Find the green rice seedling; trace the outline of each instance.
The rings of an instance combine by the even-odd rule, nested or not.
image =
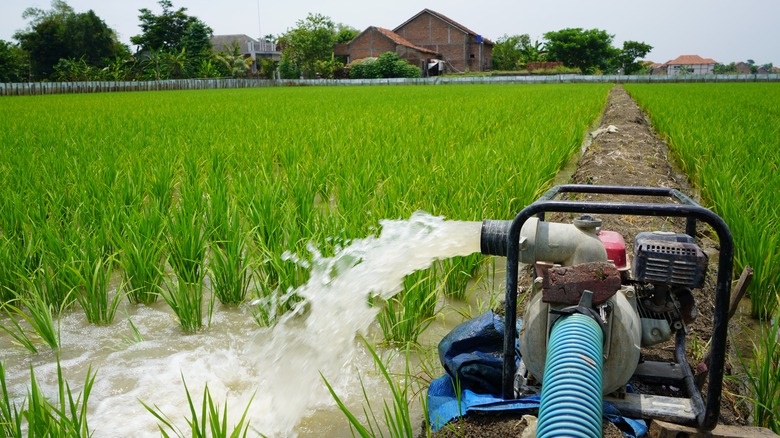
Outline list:
[[[173,197],[173,190],[175,174],[175,163],[170,163],[167,161],[162,161],[157,163],[150,177],[149,186],[150,184],[149,195],[159,211],[166,212],[170,209]]]
[[[208,175],[207,182],[209,195],[207,228],[210,238],[216,242],[223,242],[228,240],[228,229],[230,225],[230,221],[231,199],[229,195],[228,185],[229,183],[226,172],[226,159],[215,152],[212,157],[210,173]]]
[[[50,226],[46,226],[41,230],[43,238],[43,253],[41,269],[36,272],[36,276],[46,286],[40,290],[44,295],[45,299],[52,304],[55,309],[67,309],[72,303],[74,297],[70,296],[70,291],[81,284],[77,274],[78,264],[78,258],[72,238],[65,232],[61,233]]]
[[[441,268],[445,275],[444,292],[446,296],[462,301],[466,300],[468,296],[468,284],[479,271],[485,259],[486,258],[478,253],[472,255],[448,258],[441,261]]]
[[[22,411],[23,417],[27,420],[28,430],[28,436],[35,437],[88,437],[92,435],[89,429],[87,415],[89,396],[97,373],[92,373],[91,366],[88,370],[82,390],[75,399],[69,384],[63,376],[59,358],[57,358],[58,396],[58,404],[54,404],[44,396],[37,382],[32,366],[30,370],[30,387],[27,397],[28,408]]]
[[[745,361],[740,354],[739,358],[746,373],[746,381],[749,393],[748,399],[753,405],[752,417],[755,426],[768,428],[776,433],[780,433],[780,318],[775,318],[770,323],[761,326],[758,344],[753,345],[754,354],[752,359]]]
[[[194,154],[192,155],[185,155],[182,161],[183,172],[179,187],[179,206],[185,211],[190,214],[197,212],[204,212],[206,205],[201,183],[201,178],[203,174],[201,158]]]
[[[203,327],[203,305],[204,289],[203,278],[196,282],[192,283],[179,279],[177,282],[167,281],[165,287],[160,287],[160,294],[166,303],[170,306],[177,318],[182,329],[187,333],[195,333]],[[208,315],[210,320],[213,307],[213,294],[208,305]]]
[[[321,376],[331,395],[342,412],[347,418],[352,429],[357,435],[365,438],[385,437],[385,430],[389,437],[399,437],[412,438],[417,436],[416,432],[417,426],[412,424],[412,417],[410,409],[411,391],[409,360],[409,350],[406,351],[405,373],[398,382],[391,375],[373,347],[364,338],[363,340],[382,376],[392,392],[392,399],[389,404],[385,401],[382,408],[381,423],[371,404],[370,398],[361,377],[360,382],[364,399],[363,413],[365,417],[365,423],[358,419],[356,415],[349,410],[329,383],[325,376]]]
[[[175,210],[167,222],[169,261],[179,281],[187,283],[199,283],[203,278],[203,272],[207,243],[207,237],[204,229],[203,218],[199,210],[189,210],[183,206]]]
[[[140,161],[131,164],[132,168],[122,171],[117,177],[111,189],[112,203],[115,209],[115,213],[118,218],[122,218],[122,222],[125,222],[131,214],[137,210],[145,198],[146,174],[142,168]]]
[[[176,426],[173,420],[168,416],[156,405],[152,407],[141,400],[142,405],[160,422],[159,427],[162,436],[167,437],[175,436],[180,438],[191,437],[204,438],[208,437],[217,438],[233,438],[246,437],[249,430],[250,422],[247,418],[247,414],[252,402],[254,395],[247,404],[239,421],[230,429],[227,421],[228,408],[227,399],[223,410],[213,399],[207,383],[204,388],[200,412],[199,414],[183,376],[182,380],[190,410],[191,418],[186,419],[190,431],[186,433]]]
[[[162,282],[166,261],[165,242],[163,234],[165,227],[164,217],[156,208],[146,207],[131,220],[124,224],[124,233],[115,233],[115,243],[121,250],[119,257],[119,263],[122,269],[126,294],[130,302],[137,303],[150,304],[155,303],[159,295],[158,290]]]
[[[133,335],[132,339],[133,343],[143,342],[144,338],[142,334],[141,334],[139,330],[133,322],[129,317],[127,319],[133,333]]]
[[[209,266],[212,290],[217,299],[223,304],[239,304],[245,301],[250,281],[251,268],[247,258],[247,235],[242,231],[239,217],[235,209],[231,213],[227,227],[224,231],[226,240],[222,241],[214,241],[212,245],[212,256]]]
[[[22,432],[22,423],[24,407],[24,402],[18,408],[13,400],[12,401],[7,389],[6,382],[5,369],[1,360],[0,363],[0,391],[3,391],[0,394],[0,435],[7,437],[21,438],[24,436]]]
[[[18,191],[6,189],[0,199],[0,229],[2,229],[4,237],[9,238],[18,238],[23,236],[25,223],[24,219],[26,215],[23,206],[25,201],[22,194]]]
[[[121,297],[120,292],[110,295],[110,285],[114,255],[104,257],[100,248],[87,240],[83,242],[82,262],[77,273],[82,285],[74,290],[76,298],[85,313],[87,321],[92,324],[103,325],[112,323]],[[121,291],[121,286],[116,289]]]
[[[18,252],[14,244],[4,236],[0,235],[0,304],[13,300],[16,296],[20,288]]]
[[[253,303],[252,311],[256,321],[263,326],[272,325],[278,317],[293,309],[296,304],[300,301],[300,297],[295,293],[295,289],[309,280],[308,261],[300,260],[297,255],[307,253],[304,249],[299,247],[288,252],[273,252],[269,249],[264,247],[255,248],[255,259],[260,261],[253,265],[256,270],[253,275],[255,287],[253,291]]]
[[[2,306],[11,322],[12,326],[8,326],[0,324],[0,329],[8,334],[12,339],[15,344],[24,348],[34,354],[38,352],[35,342],[30,338],[13,315],[11,312],[22,315],[22,317],[27,316],[22,310],[7,302],[2,304]]]
[[[19,307],[6,302],[5,307],[10,310],[9,314],[12,318],[16,327],[19,328],[18,332],[22,338],[26,338],[26,340],[18,339],[24,346],[30,350],[29,338],[22,331],[16,318],[20,318],[26,321],[30,326],[35,334],[47,345],[53,350],[57,350],[60,345],[60,339],[58,327],[59,323],[59,316],[63,309],[55,309],[52,304],[48,302],[40,291],[42,287],[39,281],[32,280],[25,278],[24,281],[29,287],[28,293],[18,298]],[[58,324],[55,327],[55,318]],[[27,309],[26,313],[23,309]]]
[[[404,278],[403,290],[388,300],[378,315],[378,320],[384,336],[385,342],[389,344],[403,347],[416,344],[419,336],[432,322],[439,294],[440,286],[436,285],[437,280],[434,267],[429,269],[417,271]]]

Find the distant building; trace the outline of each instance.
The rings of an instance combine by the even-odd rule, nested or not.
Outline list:
[[[214,52],[232,52],[235,46],[244,57],[252,59],[251,70],[252,73],[257,72],[259,60],[268,59],[275,61],[281,61],[281,53],[275,43],[266,39],[258,40],[243,34],[233,34],[231,35],[216,35],[212,36],[211,41]]]
[[[372,26],[362,32],[348,43],[334,46],[334,55],[345,57],[348,63],[367,57],[375,57],[387,51],[395,52],[400,58],[420,67],[425,77],[432,66],[438,66],[437,60],[442,61],[446,68],[456,72],[489,70],[492,63],[492,50],[494,43],[462,25],[432,10],[424,9],[393,30]]]
[[[697,55],[683,55],[663,64],[662,68],[666,68],[666,74],[671,75],[699,75],[714,74],[714,68],[717,63],[715,60],[708,58],[703,58]]]
[[[474,71],[483,71],[490,70],[492,63],[492,50],[494,43],[466,27],[443,15],[429,9],[425,9],[392,30],[415,45],[437,52],[457,73],[467,70]]]
[[[739,62],[735,64],[735,67],[736,73],[743,74],[750,74],[751,72],[751,66],[748,64],[744,62]]]
[[[378,27],[370,26],[346,44],[339,44],[334,46],[334,55],[345,57],[347,63],[364,58],[375,57],[387,52],[394,52],[402,59],[422,69],[426,67],[427,60],[439,57],[436,52],[416,45],[390,30]]]

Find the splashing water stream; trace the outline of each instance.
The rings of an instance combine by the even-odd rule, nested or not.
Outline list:
[[[383,220],[380,235],[355,240],[331,257],[324,257],[313,250],[310,280],[295,291],[303,300],[274,327],[258,330],[247,310],[218,308],[209,329],[194,335],[182,335],[170,310],[160,303],[150,306],[125,305],[125,310],[145,339],[140,342],[130,339],[131,331],[120,315],[113,324],[102,328],[87,324],[81,312],[70,312],[61,319],[62,346],[59,353],[65,376],[75,393],[80,390],[90,363],[97,374],[90,400],[89,424],[96,437],[159,436],[157,421],[139,402],[155,405],[183,430],[190,415],[182,381],[184,377],[198,409],[204,385],[208,384],[213,398],[222,406],[227,402],[229,407],[229,426],[235,424],[254,395],[248,414],[252,429],[269,436],[328,436],[316,412],[330,409],[332,416],[335,404],[322,383],[321,372],[339,393],[359,406],[361,392],[355,369],[372,369],[371,359],[361,348],[355,336],[367,333],[375,320],[378,309],[369,305],[369,297],[376,296],[387,299],[399,292],[405,276],[417,270],[427,268],[436,260],[479,252],[480,223],[450,221],[419,212],[407,220]],[[56,353],[44,352],[34,355],[6,347],[10,340],[4,336],[0,342],[10,392],[20,400],[27,392],[31,365],[44,393],[52,397],[56,394]]]

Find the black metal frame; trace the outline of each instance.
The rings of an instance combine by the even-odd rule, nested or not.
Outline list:
[[[733,239],[728,226],[719,216],[696,203],[678,190],[666,188],[582,185],[561,185],[552,188],[536,201],[519,212],[512,222],[507,238],[507,248],[505,334],[503,351],[502,398],[514,399],[513,385],[516,368],[515,359],[517,284],[519,269],[520,232],[523,225],[531,216],[538,215],[542,220],[545,212],[635,215],[639,216],[686,217],[686,233],[695,238],[697,220],[709,224],[718,235],[720,247],[717,276],[716,295],[708,379],[709,383],[705,406],[701,393],[695,385],[685,355],[685,337],[679,330],[676,340],[675,358],[682,367],[687,391],[692,400],[698,428],[711,431],[717,424],[719,416],[727,337],[728,314],[733,264]],[[562,193],[598,194],[669,197],[678,203],[634,203],[567,201],[556,201],[552,199]]]

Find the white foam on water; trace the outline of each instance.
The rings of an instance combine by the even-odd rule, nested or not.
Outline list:
[[[90,399],[89,425],[95,437],[159,436],[158,421],[140,403],[156,406],[184,431],[188,431],[185,418],[191,417],[182,381],[184,377],[199,415],[204,385],[208,384],[213,400],[223,407],[227,400],[230,427],[239,420],[245,407],[252,401],[247,416],[254,431],[270,436],[317,436],[322,434],[309,429],[318,420],[308,421],[305,429],[298,428],[302,419],[316,417],[318,409],[334,411],[335,403],[322,382],[321,372],[350,405],[360,406],[362,396],[356,370],[372,370],[372,361],[355,337],[367,332],[374,323],[378,309],[369,305],[370,295],[388,299],[401,290],[403,278],[416,270],[428,268],[435,260],[479,252],[480,223],[449,221],[420,212],[405,220],[383,220],[380,235],[355,240],[331,257],[324,257],[313,251],[310,280],[295,291],[302,299],[295,312],[284,316],[275,327],[259,330],[248,311],[218,308],[211,327],[195,335],[183,335],[171,311],[162,302],[151,306],[126,306],[125,310],[144,337],[142,342],[131,341],[132,333],[121,311],[111,326],[98,327],[87,324],[79,311],[66,315],[61,324],[62,347],[59,353],[65,376],[74,392],[80,392],[89,364],[97,374]],[[44,352],[32,356],[18,350],[7,351],[8,338],[0,339],[10,392],[23,398],[29,386],[29,366],[33,365],[40,387],[49,397],[56,398],[56,363],[54,353]],[[374,375],[377,386],[383,385],[382,379]]]

